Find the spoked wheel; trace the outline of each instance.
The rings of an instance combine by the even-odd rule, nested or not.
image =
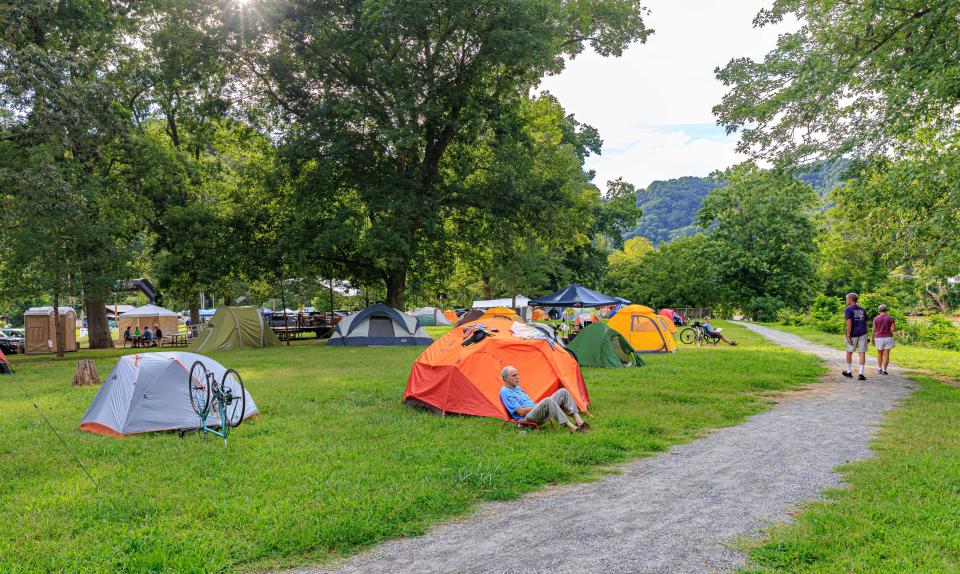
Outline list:
[[[679,337],[681,341],[685,344],[692,344],[696,338],[696,334],[692,328],[684,328],[680,333]]]
[[[224,373],[221,384],[221,388],[224,396],[226,422],[231,427],[236,427],[240,425],[243,419],[245,411],[245,395],[243,382],[238,372],[231,368]]]
[[[203,418],[208,414],[211,402],[211,394],[209,372],[201,361],[195,361],[191,367],[188,377],[188,393],[190,397],[191,405],[197,415]]]

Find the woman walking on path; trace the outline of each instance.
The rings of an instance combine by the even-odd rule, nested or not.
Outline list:
[[[894,333],[896,329],[895,321],[887,312],[887,305],[880,304],[878,308],[880,314],[874,319],[873,326],[874,341],[877,351],[877,356],[879,373],[884,375],[888,374],[887,369],[889,362],[890,350],[895,346]]]

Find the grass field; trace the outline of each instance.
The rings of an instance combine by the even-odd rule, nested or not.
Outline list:
[[[960,352],[940,349],[934,349],[905,344],[898,342],[896,347],[891,351],[891,361],[903,367],[926,370],[945,377],[960,380]],[[810,341],[843,350],[843,336],[825,333],[808,326],[787,326],[780,324],[767,324],[774,328],[799,335]],[[876,372],[876,349],[871,345],[868,353],[872,358],[867,359],[867,376]],[[854,361],[859,360],[854,356]]]
[[[960,389],[926,377],[917,377],[920,389],[898,409],[889,413],[874,445],[875,457],[841,467],[850,488],[829,491],[825,501],[810,504],[795,523],[775,528],[768,539],[749,552],[756,565],[744,572],[755,573],[844,573],[960,572],[960,432],[956,414],[960,411]]]
[[[15,379],[0,378],[0,562],[6,572],[212,572],[252,570],[321,562],[387,538],[420,533],[431,524],[471,511],[482,500],[508,499],[549,484],[589,479],[609,465],[658,452],[699,435],[705,429],[735,424],[770,404],[764,397],[814,380],[823,370],[815,358],[769,345],[741,328],[729,326],[740,347],[683,348],[674,356],[647,356],[648,367],[616,370],[585,369],[595,430],[585,434],[501,432],[499,421],[468,417],[438,417],[399,403],[410,366],[420,348],[328,348],[307,342],[278,349],[215,353],[210,356],[239,370],[263,415],[231,433],[230,443],[161,433],[117,439],[81,432],[76,427],[97,389],[70,387],[75,359],[94,358],[103,377],[121,352],[81,352],[60,361],[47,357],[14,357]],[[35,401],[92,470],[101,487],[94,489],[31,406]]]

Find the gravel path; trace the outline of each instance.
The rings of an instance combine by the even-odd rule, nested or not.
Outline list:
[[[475,516],[436,527],[422,537],[390,541],[329,571],[305,569],[296,572],[384,573],[471,572],[536,573],[583,572],[720,572],[743,566],[746,557],[728,548],[729,541],[757,534],[768,522],[788,520],[787,512],[803,501],[814,499],[826,488],[838,486],[841,478],[832,469],[845,462],[870,456],[868,441],[883,412],[910,393],[914,386],[893,367],[886,378],[868,367],[866,383],[840,377],[842,353],[775,330],[747,323],[743,326],[785,346],[818,355],[827,361],[831,372],[809,390],[787,394],[774,409],[755,416],[739,426],[722,429],[701,440],[674,448],[666,453],[622,466],[622,473],[595,482],[552,488],[514,501],[484,504]]]

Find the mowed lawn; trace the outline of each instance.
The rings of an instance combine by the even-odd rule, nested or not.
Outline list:
[[[121,352],[83,352],[59,361],[46,357],[14,357],[16,380],[0,377],[0,563],[7,572],[211,572],[258,570],[325,561],[391,537],[420,534],[431,524],[470,512],[483,500],[508,499],[546,485],[595,478],[611,464],[655,453],[701,434],[704,429],[732,425],[769,406],[768,395],[814,381],[823,369],[815,358],[772,346],[738,326],[727,330],[742,343],[739,347],[681,348],[676,355],[647,356],[647,367],[615,370],[585,369],[595,430],[585,434],[500,432],[500,421],[469,417],[441,417],[400,404],[410,366],[421,348],[328,348],[312,343],[267,350],[220,352],[210,356],[240,371],[262,415],[234,431],[226,448],[220,440],[160,433],[116,439],[82,432],[76,427],[97,389],[70,387],[76,358],[94,358],[103,377]],[[89,467],[101,486],[95,490],[34,409],[35,401]]]
[[[960,424],[956,421],[960,407],[960,389],[923,376],[915,378],[921,387],[899,408],[888,414],[878,436],[873,442],[874,457],[841,467],[849,488],[828,491],[825,502],[812,503],[798,518],[796,523],[775,528],[764,541],[750,549],[753,565],[744,573],[807,573],[830,574],[839,572],[870,574],[880,572],[960,572]]]

